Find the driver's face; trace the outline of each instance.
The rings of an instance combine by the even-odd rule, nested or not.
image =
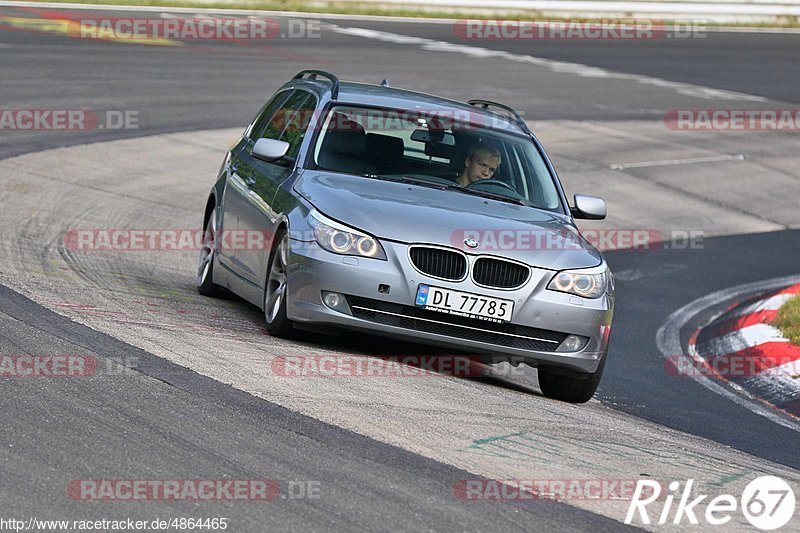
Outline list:
[[[468,183],[472,183],[479,180],[488,179],[492,177],[497,169],[500,163],[498,158],[494,156],[488,156],[479,154],[475,154],[472,158],[468,158],[465,160],[466,168],[465,172],[467,177]]]

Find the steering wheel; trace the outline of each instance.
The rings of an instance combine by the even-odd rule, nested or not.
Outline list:
[[[506,183],[502,181],[495,179],[482,179],[468,184],[466,188],[473,188],[480,184],[501,186],[509,190],[516,195],[520,194],[512,187]]]

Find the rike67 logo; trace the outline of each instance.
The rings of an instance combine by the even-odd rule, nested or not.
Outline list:
[[[662,486],[659,482],[651,480],[638,480],[624,523],[631,524],[637,519],[644,525],[656,524],[661,525],[669,523],[699,525],[703,519],[706,525],[720,526],[729,523],[737,512],[741,512],[750,524],[759,530],[775,530],[788,524],[793,518],[796,504],[794,491],[787,482],[777,476],[762,476],[752,481],[746,486],[739,499],[729,494],[718,495],[707,501],[709,496],[704,494],[694,495],[692,491],[694,480],[688,479],[682,489],[680,481],[672,481],[668,486],[669,493],[663,498],[663,507],[654,513],[657,518],[652,519],[648,506],[662,497]],[[704,513],[697,507],[705,507]]]

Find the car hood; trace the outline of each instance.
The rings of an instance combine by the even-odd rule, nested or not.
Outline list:
[[[295,190],[326,216],[382,239],[409,243],[427,243],[458,248],[467,253],[503,256],[534,266],[554,270],[597,266],[602,260],[600,253],[585,240],[565,217],[533,208],[452,191],[350,175],[323,172],[305,171],[294,185]],[[478,247],[471,248],[464,242],[472,238]]]

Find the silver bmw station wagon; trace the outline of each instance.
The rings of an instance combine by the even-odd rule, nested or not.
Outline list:
[[[460,102],[387,86],[345,82],[324,71],[304,70],[279,89],[263,107],[227,155],[207,201],[204,217],[205,239],[198,266],[197,287],[201,294],[215,296],[227,289],[264,310],[268,333],[283,338],[298,337],[306,329],[344,328],[477,354],[488,363],[508,362],[536,367],[543,395],[571,402],[587,402],[595,393],[605,365],[614,304],[614,280],[601,254],[582,237],[573,219],[604,219],[607,207],[600,198],[576,194],[570,206],[555,171],[539,141],[514,109],[485,99]]]

